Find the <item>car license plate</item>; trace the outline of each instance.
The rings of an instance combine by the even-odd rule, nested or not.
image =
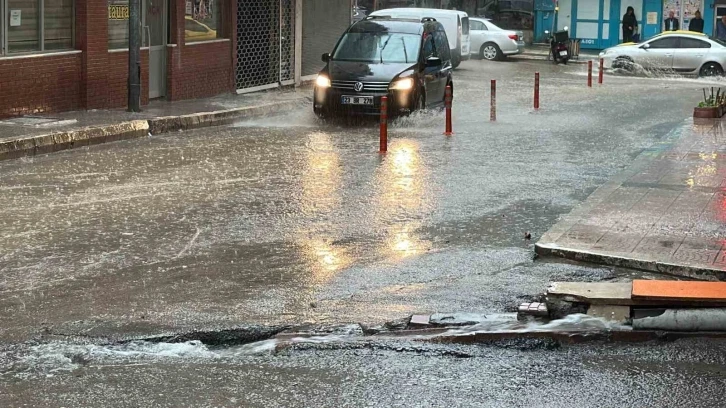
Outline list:
[[[354,105],[373,105],[373,96],[342,96],[341,104]]]
[[[560,57],[561,56],[567,56],[567,51],[563,51],[565,50],[559,52]]]

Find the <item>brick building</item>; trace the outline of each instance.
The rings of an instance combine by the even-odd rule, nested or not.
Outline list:
[[[350,22],[351,2],[347,0],[140,0],[142,12],[142,105],[157,98],[173,101],[235,92],[239,93],[299,83],[303,75],[314,74],[322,65],[320,54],[329,50]],[[123,108],[127,102],[128,55],[128,0],[0,0],[0,105],[0,117],[80,109]]]

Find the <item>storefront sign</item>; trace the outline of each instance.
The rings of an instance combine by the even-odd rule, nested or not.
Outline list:
[[[10,26],[12,27],[16,27],[21,26],[21,10],[10,10]]]
[[[109,20],[129,20],[129,5],[109,5]]]
[[[583,44],[591,44],[589,45],[595,44],[595,39],[582,39],[581,42]]]
[[[656,12],[648,12],[647,15],[647,24],[658,24],[657,19],[658,13]]]

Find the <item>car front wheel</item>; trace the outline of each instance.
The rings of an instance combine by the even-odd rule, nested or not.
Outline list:
[[[481,47],[480,52],[480,58],[492,61],[493,60],[498,60],[502,58],[502,52],[500,48],[494,43],[486,43]]]
[[[619,69],[624,69],[630,71],[634,71],[635,65],[634,67],[634,62],[628,57],[618,57],[613,61],[612,66],[612,68]]]
[[[417,100],[415,108],[414,106],[414,111],[420,111],[425,109],[426,108],[425,99],[423,93],[422,93],[418,96]]]
[[[701,69],[699,75],[703,77],[723,76],[724,72],[723,68],[717,63],[713,62],[709,62],[704,65]]]
[[[325,120],[329,119],[330,116],[328,112],[323,109],[314,108],[314,114],[320,119]]]

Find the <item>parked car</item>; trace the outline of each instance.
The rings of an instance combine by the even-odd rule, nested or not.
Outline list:
[[[391,116],[409,113],[427,107],[444,105],[446,86],[453,86],[451,52],[444,26],[433,19],[411,20],[369,16],[349,27],[339,40],[331,53],[321,56],[326,64],[316,79],[314,87],[314,112],[320,117],[359,115],[379,115],[382,96],[388,96],[388,111]]]
[[[524,51],[525,44],[523,38],[523,33],[519,31],[504,30],[500,28],[487,19],[477,18],[470,18],[471,47],[472,53],[477,53],[482,59],[493,60],[502,60],[505,56],[518,54]]]
[[[449,46],[452,52],[452,63],[454,68],[457,68],[461,62],[470,58],[470,27],[468,14],[462,11],[420,8],[393,8],[376,11],[370,14],[372,16],[388,16],[394,18],[401,18],[414,19],[420,21],[424,18],[434,18],[444,26],[449,42]]]
[[[634,69],[636,64],[647,70],[660,70],[671,71],[686,74],[696,74],[700,76],[710,76],[723,75],[726,64],[726,42],[704,34],[686,31],[672,31],[660,34],[642,43],[627,43],[606,49],[600,53],[605,68],[613,68]]]

